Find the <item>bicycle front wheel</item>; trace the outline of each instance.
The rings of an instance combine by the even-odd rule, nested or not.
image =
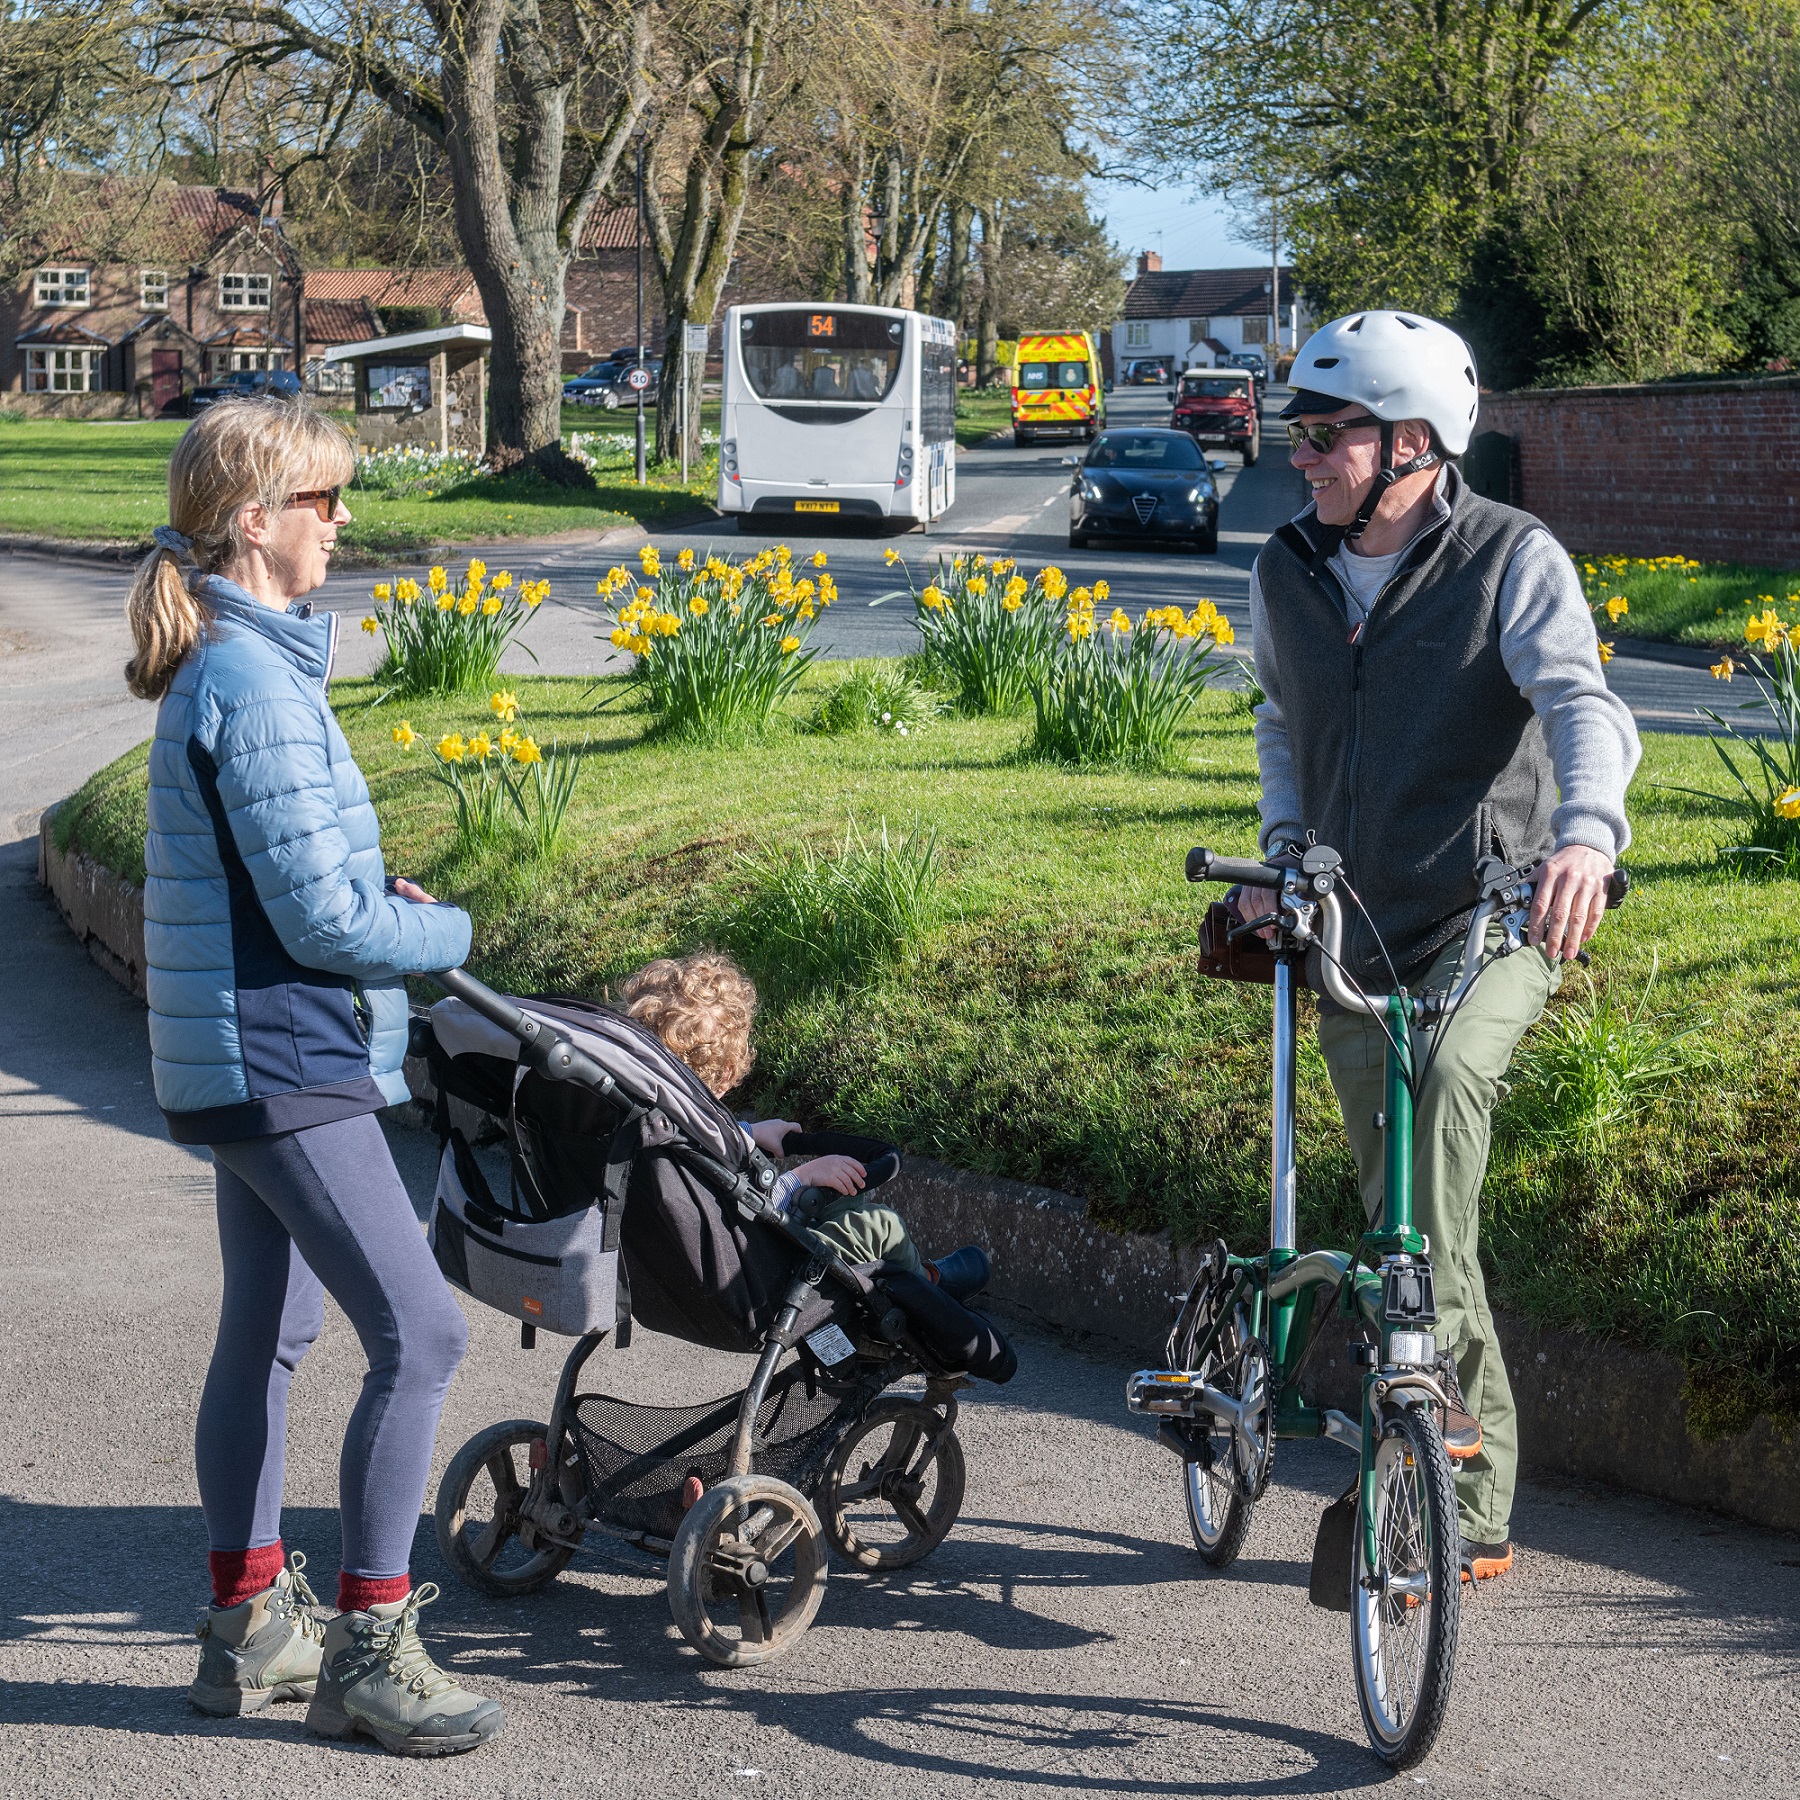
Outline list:
[[[1359,1702],[1371,1745],[1384,1762],[1403,1770],[1427,1755],[1440,1729],[1450,1696],[1460,1615],[1458,1523],[1453,1477],[1437,1425],[1427,1410],[1415,1407],[1393,1415],[1376,1449],[1373,1535],[1376,1565],[1370,1569],[1361,1511],[1357,1523],[1352,1601],[1352,1633]]]

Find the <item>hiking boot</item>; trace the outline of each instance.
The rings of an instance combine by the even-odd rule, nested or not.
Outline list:
[[[434,1663],[417,1635],[417,1611],[439,1596],[437,1585],[429,1582],[399,1601],[336,1616],[325,1629],[322,1665],[306,1722],[308,1729],[326,1737],[345,1738],[361,1731],[395,1754],[419,1756],[448,1755],[475,1748],[500,1731],[504,1715],[499,1703],[465,1691]]]
[[[311,1700],[320,1669],[325,1627],[307,1608],[320,1604],[303,1577],[304,1555],[297,1552],[269,1587],[231,1608],[208,1607],[196,1621],[195,1632],[203,1645],[198,1674],[187,1692],[191,1703],[204,1714],[223,1717],[256,1712],[276,1701]]]
[[[1483,1446],[1483,1436],[1480,1424],[1467,1406],[1453,1359],[1447,1355],[1440,1359],[1437,1375],[1449,1403],[1442,1420],[1442,1433],[1446,1455],[1454,1462],[1477,1456]]]
[[[1462,1581],[1471,1583],[1487,1580],[1510,1571],[1514,1565],[1515,1551],[1513,1543],[1509,1540],[1494,1544],[1482,1544],[1459,1538],[1459,1549]]]
[[[979,1294],[988,1287],[991,1271],[989,1257],[977,1246],[966,1246],[934,1261],[937,1283],[944,1291],[960,1302]]]

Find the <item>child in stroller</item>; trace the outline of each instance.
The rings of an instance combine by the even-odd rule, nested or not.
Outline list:
[[[741,1130],[771,1160],[795,1154],[812,1158],[780,1176],[770,1194],[773,1205],[816,1241],[822,1241],[853,1265],[877,1264],[934,1282],[962,1302],[985,1290],[992,1270],[985,1251],[968,1245],[933,1262],[921,1256],[898,1212],[871,1196],[900,1172],[900,1154],[893,1146],[839,1132],[805,1132],[800,1124],[788,1120],[739,1121]],[[753,1033],[757,995],[755,986],[730,957],[705,950],[679,959],[661,958],[634,972],[621,986],[627,1015],[645,1024],[721,1098],[745,1080],[754,1064]]]
[[[777,1656],[807,1629],[823,1596],[826,1544],[858,1567],[898,1569],[930,1553],[956,1522],[965,1482],[956,1400],[972,1379],[1009,1380],[1017,1360],[1002,1336],[939,1283],[884,1261],[851,1266],[828,1239],[796,1224],[821,1196],[809,1188],[776,1205],[777,1172],[765,1152],[652,1029],[618,1011],[575,999],[510,1001],[456,969],[435,977],[452,997],[416,1020],[413,1045],[435,1085],[442,1152],[430,1240],[451,1283],[520,1320],[527,1346],[540,1328],[578,1337],[562,1368],[548,1423],[509,1419],[476,1434],[452,1459],[437,1496],[437,1539],[449,1565],[475,1588],[509,1598],[543,1587],[570,1562],[588,1529],[607,1531],[667,1559],[670,1608],[684,1637],[709,1660],[732,1667]],[[577,1388],[583,1369],[609,1334],[622,1346],[632,1320],[694,1343],[757,1357],[745,1390],[687,1407],[652,1407]],[[503,1128],[511,1170],[509,1198],[497,1198],[449,1108],[452,1098],[476,1105]]]

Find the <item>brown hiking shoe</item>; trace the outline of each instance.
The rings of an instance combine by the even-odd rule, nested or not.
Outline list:
[[[1471,1583],[1487,1580],[1510,1571],[1514,1567],[1515,1549],[1510,1539],[1497,1544],[1479,1544],[1460,1538],[1459,1545],[1462,1581]]]
[[[1483,1436],[1480,1424],[1468,1407],[1463,1395],[1453,1358],[1446,1355],[1440,1359],[1437,1373],[1448,1402],[1442,1421],[1442,1433],[1446,1454],[1451,1461],[1460,1461],[1477,1455],[1483,1447]]]

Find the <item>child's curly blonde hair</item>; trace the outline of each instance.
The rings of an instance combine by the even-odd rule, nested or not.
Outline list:
[[[625,978],[621,991],[627,1015],[646,1025],[719,1097],[745,1080],[755,1062],[751,1038],[757,1000],[756,986],[728,955],[704,950],[679,959],[665,958],[654,961]]]

